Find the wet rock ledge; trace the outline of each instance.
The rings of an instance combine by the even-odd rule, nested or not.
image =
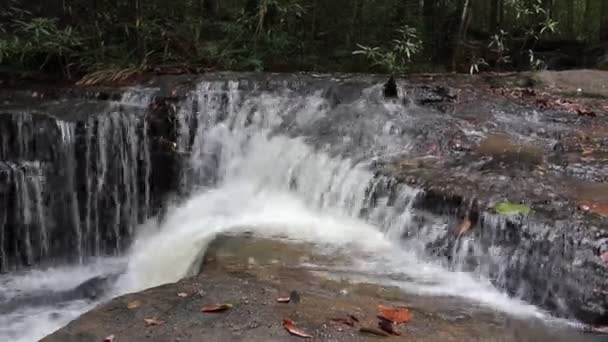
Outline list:
[[[385,77],[336,75],[215,74],[183,77],[154,77],[139,86],[155,90],[148,109],[124,110],[130,99],[111,115],[122,119],[116,125],[122,133],[134,128],[143,139],[127,142],[137,152],[135,157],[124,161],[110,159],[106,165],[85,157],[89,153],[114,156],[125,141],[112,140],[117,136],[104,119],[108,111],[90,108],[118,101],[125,90],[110,87],[49,89],[0,90],[0,132],[14,132],[20,121],[29,133],[30,126],[46,129],[49,135],[34,133],[21,138],[23,149],[0,137],[2,158],[9,162],[0,162],[0,227],[4,227],[0,239],[0,269],[6,270],[31,265],[80,246],[84,256],[118,253],[128,245],[131,226],[160,211],[165,198],[179,191],[177,182],[185,152],[176,150],[178,106],[200,80],[226,82],[236,79],[239,91],[288,89],[298,94],[319,93],[331,108],[331,116],[310,125],[298,125],[298,119],[280,126],[274,133],[302,137],[315,148],[329,147],[331,156],[346,156],[358,161],[375,160],[370,166],[379,180],[370,190],[368,207],[382,203],[393,204],[405,186],[423,190],[415,199],[413,225],[403,228],[403,239],[418,239],[432,255],[439,256],[449,268],[479,272],[510,293],[560,315],[595,325],[608,325],[608,93],[608,72],[578,71],[499,75],[420,75],[398,80],[399,99],[369,98],[377,108],[386,102],[400,109],[394,116],[375,117],[374,113],[353,112],[348,106],[367,94],[362,89],[385,84]],[[15,229],[12,205],[18,204],[15,184],[25,184],[31,193],[37,186],[32,175],[48,175],[49,182],[40,182],[40,186],[49,186],[46,197],[35,202],[47,207],[53,226],[44,227],[52,244],[45,247],[37,217],[27,222],[28,230]],[[81,183],[86,178],[56,171],[73,152],[44,147],[62,145],[62,132],[57,124],[48,124],[48,117],[74,123],[77,143],[75,171],[78,175],[103,170],[105,188]],[[119,221],[118,229],[95,236],[77,233],[86,228]],[[128,198],[138,214],[117,211],[110,193],[119,198]],[[383,151],[376,145],[385,140],[395,141],[408,152]],[[501,213],[496,207],[521,203],[527,213]],[[80,216],[69,222],[61,222],[73,214],[72,202],[89,203],[91,208],[79,207]],[[133,178],[121,178],[121,165],[137,165]],[[75,195],[61,191],[62,201],[52,196],[57,188],[74,190]],[[23,121],[23,108],[37,111]],[[26,253],[24,239],[31,239],[32,253]],[[69,187],[64,186],[70,178],[81,180]],[[24,231],[37,232],[29,236],[18,235]],[[89,193],[99,193],[99,197],[87,199]],[[15,173],[25,182],[15,183]],[[71,227],[67,231],[52,227]],[[113,141],[102,146],[98,141]]]
[[[97,342],[112,334],[116,341],[181,341],[295,341],[299,339],[289,335],[282,325],[283,319],[292,319],[301,330],[313,336],[316,341],[376,341],[380,338],[391,341],[530,341],[549,340],[561,342],[580,340],[585,337],[594,342],[593,336],[560,329],[538,329],[542,324],[534,321],[518,320],[488,311],[472,308],[470,304],[447,299],[435,301],[405,294],[394,288],[362,283],[357,285],[346,282],[333,281],[318,275],[325,267],[334,266],[346,257],[331,257],[315,254],[310,246],[238,236],[221,236],[212,243],[206,254],[201,275],[137,293],[119,297],[85,314],[58,331],[44,338],[42,342]],[[412,321],[398,326],[403,335],[386,337],[360,332],[361,327],[377,327],[377,305],[406,306],[413,314]],[[219,313],[201,313],[201,307],[221,303],[232,304],[232,309]],[[295,290],[301,300],[297,303],[278,303],[276,299],[286,295]],[[356,316],[359,322],[351,326],[331,320],[349,316]],[[317,266],[314,270],[301,266],[302,262],[314,262]],[[161,325],[147,325],[144,320],[153,317]]]

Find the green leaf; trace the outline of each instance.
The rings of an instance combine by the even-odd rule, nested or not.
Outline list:
[[[498,214],[507,215],[516,215],[521,214],[525,215],[529,214],[531,208],[523,204],[519,204],[507,202],[504,202],[499,204],[495,207],[495,209]]]

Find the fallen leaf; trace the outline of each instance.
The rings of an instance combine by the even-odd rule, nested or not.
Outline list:
[[[591,110],[580,105],[569,100],[556,99],[555,103],[567,111],[573,113],[575,113],[582,116],[586,116],[595,117],[596,113]]]
[[[605,252],[600,255],[600,259],[605,263],[608,264],[608,251],[606,252]]]
[[[128,302],[127,307],[127,308],[131,310],[139,308],[142,304],[143,303],[139,300],[135,300]]]
[[[593,333],[602,334],[608,334],[608,326],[604,326],[602,327],[592,327],[591,330]]]
[[[356,316],[352,315],[349,314],[348,317],[354,322],[359,323],[359,319]]]
[[[402,333],[394,327],[393,323],[391,321],[387,320],[380,316],[379,315],[379,320],[378,324],[379,328],[388,333],[393,335],[400,336]]]
[[[283,319],[283,327],[292,335],[304,338],[311,338],[314,337],[310,335],[297,328],[295,324],[292,320],[287,319]]]
[[[183,298],[188,297],[188,294],[184,292],[181,292],[177,294],[177,296]]]
[[[354,326],[354,322],[352,319],[348,318],[331,318],[331,321],[338,323],[344,324],[352,327]]]
[[[585,202],[581,202],[578,207],[582,210],[590,212],[601,216],[608,217],[608,203],[599,203]]]
[[[144,318],[144,322],[145,322],[147,326],[155,326],[164,324],[165,322],[161,320],[159,320],[155,318]]]
[[[290,297],[280,297],[275,300],[279,303],[289,303],[290,301]]]
[[[467,217],[465,217],[465,218],[459,227],[459,231],[458,236],[460,236],[466,233],[471,229],[471,224],[472,226],[470,219]]]
[[[205,306],[201,308],[201,312],[209,313],[218,312],[222,312],[232,308],[232,305],[230,304],[219,304],[215,305]]]
[[[379,317],[381,317],[396,324],[406,323],[412,319],[412,315],[410,311],[406,308],[402,307],[392,307],[380,305],[379,304],[378,309],[380,313]]]
[[[112,342],[114,340],[115,336],[116,335],[112,334],[104,338],[103,342]]]
[[[365,333],[374,335],[379,336],[386,337],[390,336],[389,334],[382,330],[374,327],[361,326],[359,330],[361,333]]]
[[[530,208],[527,206],[523,204],[519,204],[507,202],[505,202],[498,204],[495,208],[495,209],[498,214],[507,215],[515,215],[522,214],[526,215],[530,212]]]

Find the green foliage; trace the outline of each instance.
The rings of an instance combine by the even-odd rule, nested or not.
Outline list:
[[[0,63],[4,63],[14,65],[21,68],[35,68],[44,69],[49,61],[54,61],[63,68],[65,72],[69,73],[71,59],[78,54],[78,49],[83,45],[82,38],[70,27],[60,29],[57,24],[57,19],[51,18],[40,18],[36,17],[26,21],[18,19],[14,19],[9,27],[15,35],[10,36],[6,36],[0,40]]]
[[[558,33],[558,22],[554,20],[543,6],[543,0],[504,0],[507,7],[514,11],[515,23],[509,27],[502,29],[491,35],[487,46],[492,55],[492,66],[496,69],[500,70],[510,67],[514,62],[514,57],[525,56],[528,62],[528,68],[532,70],[541,70],[546,68],[546,63],[535,54],[534,49],[537,44],[541,39],[543,35]],[[483,57],[473,56],[469,69],[471,74],[479,71],[480,66],[490,66],[486,58]]]
[[[121,0],[62,0],[59,7],[56,1],[4,0],[0,16],[0,73],[56,74],[64,77],[89,75],[83,81],[110,82],[119,81],[130,75],[146,72],[194,72],[211,69],[293,71],[302,70],[359,72],[379,71],[393,73],[424,71],[443,71],[448,68],[472,73],[489,70],[541,69],[546,67],[543,43],[556,39],[583,39],[590,45],[598,43],[601,32],[608,32],[608,20],[602,20],[604,0],[578,0],[574,4],[568,0],[446,0],[438,1],[396,0]],[[480,33],[479,43],[456,45],[466,39],[469,32]],[[463,7],[466,2],[472,6],[468,12]]]
[[[392,74],[402,73],[407,71],[412,60],[412,57],[421,52],[422,48],[422,42],[419,37],[416,29],[407,25],[404,25],[396,30],[397,37],[392,40],[392,44],[389,48],[374,47],[370,47],[358,44],[359,50],[354,50],[353,55],[363,55],[373,66],[377,66]]]

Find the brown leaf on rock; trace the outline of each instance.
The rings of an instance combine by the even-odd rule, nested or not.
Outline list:
[[[371,334],[377,336],[385,337],[389,337],[390,336],[389,333],[386,332],[380,329],[373,327],[363,326],[358,330],[362,333]]]
[[[283,319],[283,327],[292,335],[297,336],[303,338],[312,338],[313,336],[308,334],[301,330],[296,327],[295,323],[291,320],[287,319]]]
[[[141,300],[136,300],[138,299],[134,300],[133,300],[127,303],[127,308],[130,310],[136,309],[140,307],[143,304]]]
[[[601,216],[608,217],[608,203],[601,203],[585,202],[581,202],[579,205],[579,209],[596,214]]]
[[[459,231],[458,236],[460,236],[466,233],[471,229],[472,225],[472,224],[469,218],[467,217],[465,217],[465,218],[459,227]]]
[[[290,301],[290,297],[280,297],[275,300],[279,303],[289,303]]]
[[[103,342],[113,342],[115,338],[115,335],[113,334],[110,335],[104,338]]]
[[[156,318],[144,318],[144,322],[145,322],[147,326],[155,326],[164,324],[165,322]]]
[[[396,324],[406,323],[412,319],[412,315],[410,311],[406,308],[402,307],[392,307],[380,305],[378,307],[380,314],[379,316],[383,318]]]
[[[608,336],[608,326],[604,326],[600,327],[592,327],[591,330],[593,333],[600,334],[607,334]]]
[[[218,305],[213,305],[205,306],[201,308],[201,312],[207,313],[222,312],[232,308],[233,306],[230,304],[216,304]]]
[[[554,102],[563,109],[569,112],[579,114],[577,115],[594,117],[597,115],[593,111],[569,100],[566,100],[558,99]]]
[[[600,259],[606,264],[608,264],[608,251],[606,252],[605,252],[600,255]]]
[[[392,322],[383,318],[384,317],[378,316],[379,320],[378,324],[379,328],[388,333],[394,335],[399,336],[402,334],[401,331],[397,330],[394,326]]]

